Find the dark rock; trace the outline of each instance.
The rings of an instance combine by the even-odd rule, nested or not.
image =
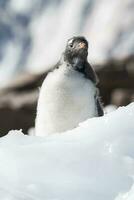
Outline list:
[[[2,89],[0,92],[0,136],[6,135],[8,131],[12,129],[22,129],[25,134],[26,134],[29,128],[34,126],[34,124],[36,113],[36,107],[38,95],[38,89],[41,84],[41,83],[45,76],[45,74],[37,75],[31,75],[26,74],[20,76],[13,81],[8,88]]]
[[[128,89],[128,91],[126,95],[128,96],[123,104],[123,102],[119,105],[123,105],[122,106],[130,103],[132,98],[131,97],[134,92],[134,56],[132,56],[123,60],[112,60],[106,63],[101,67],[99,66],[95,66],[95,68],[99,77],[100,81],[100,85],[99,83],[100,88],[100,92],[102,96],[103,101],[105,105],[111,103],[111,96],[114,90],[117,89],[121,89],[125,90],[125,93]],[[116,105],[118,106],[118,102]]]
[[[128,105],[128,102],[129,104],[132,100],[132,96],[134,91],[133,90],[125,89],[115,89],[111,94],[111,99],[110,103],[115,105],[118,106],[118,107],[123,105],[124,106]]]

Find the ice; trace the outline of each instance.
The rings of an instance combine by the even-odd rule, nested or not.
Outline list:
[[[44,137],[30,136],[23,135],[22,131],[10,131],[8,135],[0,139],[0,200],[133,200],[134,198],[134,102],[126,107],[120,108],[102,117],[89,119],[81,124],[77,128],[61,134],[56,134]]]

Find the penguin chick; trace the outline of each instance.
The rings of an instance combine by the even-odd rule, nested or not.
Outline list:
[[[39,136],[44,136],[50,134],[63,132],[77,127],[79,123],[89,118],[95,117],[103,115],[103,110],[99,99],[98,88],[96,87],[97,81],[97,77],[95,73],[90,65],[87,60],[88,52],[88,44],[87,40],[83,37],[74,37],[68,40],[65,50],[60,60],[50,73],[49,72],[42,85],[40,91],[37,108],[37,113],[35,125],[35,134]]]

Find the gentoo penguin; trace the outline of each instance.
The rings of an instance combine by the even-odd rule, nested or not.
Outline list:
[[[35,125],[35,134],[39,136],[44,136],[50,134],[63,132],[77,127],[79,123],[89,118],[95,117],[103,115],[103,110],[100,101],[98,92],[98,88],[96,86],[97,82],[97,78],[95,73],[90,65],[87,60],[88,52],[88,44],[87,40],[83,37],[79,36],[80,37],[74,37],[68,40],[65,50],[60,60],[50,73],[49,72],[42,85],[40,91],[37,108],[37,113]]]

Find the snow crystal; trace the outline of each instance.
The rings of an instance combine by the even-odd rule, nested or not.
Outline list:
[[[21,133],[21,131],[10,131],[8,135],[0,139],[0,199],[3,200],[90,200],[134,200],[134,102],[126,107],[120,108],[102,117],[90,119],[80,124],[77,128],[67,132],[44,137],[45,138],[34,136],[26,136]]]

